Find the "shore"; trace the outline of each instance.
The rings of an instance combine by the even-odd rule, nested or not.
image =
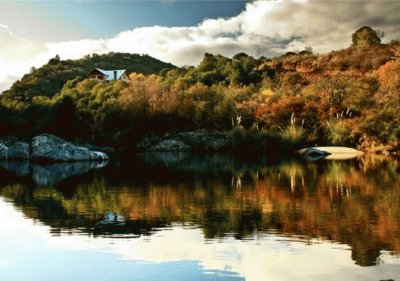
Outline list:
[[[341,158],[346,158],[346,153],[350,158],[355,152],[358,156],[364,153],[369,153],[381,155],[390,155],[398,157],[400,152],[397,148],[390,147],[372,142],[368,144],[365,142],[353,147],[341,146],[331,146],[324,144],[313,144],[298,140],[285,139],[276,134],[267,134],[262,132],[246,130],[242,126],[229,131],[202,130],[171,133],[166,133],[162,136],[152,135],[145,135],[134,144],[107,146],[100,144],[85,143],[80,141],[70,142],[53,135],[45,134],[31,138],[21,138],[14,136],[0,137],[0,159],[7,160],[31,159],[33,160],[48,159],[52,161],[70,161],[103,160],[114,153],[121,154],[146,151],[159,152],[182,152],[186,151],[205,152],[220,152],[236,154],[268,154],[275,157],[291,155],[297,151],[304,155],[305,149],[316,148],[326,152],[333,160],[339,153]]]

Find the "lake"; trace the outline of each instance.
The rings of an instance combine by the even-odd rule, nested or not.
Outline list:
[[[148,153],[104,163],[83,163],[40,165],[27,162],[0,162],[0,280],[14,281],[79,280],[250,280],[400,280],[400,161],[392,158],[368,156],[345,161],[327,161],[307,162],[301,159],[242,158],[219,154],[205,155],[182,153]]]

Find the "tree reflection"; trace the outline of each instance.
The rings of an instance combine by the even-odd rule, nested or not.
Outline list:
[[[400,188],[399,165],[397,160],[385,158],[380,159],[367,156],[358,160],[341,162],[327,161],[310,163],[292,159],[277,163],[270,163],[266,160],[246,161],[223,155],[201,156],[183,154],[176,157],[153,155],[146,155],[127,163],[90,173],[88,178],[58,183],[53,186],[41,186],[34,183],[8,180],[1,188],[0,196],[13,200],[14,204],[23,211],[26,216],[40,221],[52,227],[54,235],[69,231],[78,231],[98,236],[117,235],[131,236],[150,235],[159,229],[174,223],[188,223],[202,228],[205,238],[216,238],[231,234],[239,240],[248,237],[256,232],[269,232],[287,236],[313,237],[348,244],[352,249],[352,258],[361,266],[375,265],[382,249],[400,254]],[[65,189],[70,189],[70,194],[65,193]]]

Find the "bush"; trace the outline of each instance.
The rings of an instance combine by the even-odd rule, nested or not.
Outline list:
[[[336,120],[332,120],[329,122],[327,122],[327,140],[329,144],[336,145],[349,145],[351,146],[356,144],[356,136],[353,132],[353,128],[354,126],[353,121],[342,119],[338,119]]]
[[[299,125],[301,126],[296,125],[296,121],[294,113],[292,113],[290,123],[288,126],[279,132],[279,136],[281,137],[283,143],[287,145],[290,149],[298,148],[305,140],[305,131],[303,128],[303,124]]]

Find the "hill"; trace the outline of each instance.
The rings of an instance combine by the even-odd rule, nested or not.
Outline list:
[[[27,103],[31,102],[34,96],[42,96],[51,97],[60,92],[66,82],[75,78],[84,79],[89,72],[94,68],[111,69],[126,69],[128,73],[158,74],[162,70],[167,70],[176,67],[170,63],[166,63],[147,55],[143,55],[124,53],[110,53],[102,55],[94,54],[85,56],[84,58],[76,60],[62,60],[57,56],[38,69],[32,68],[30,73],[23,76],[21,80],[15,82],[9,90],[4,91],[3,96],[19,100]]]

